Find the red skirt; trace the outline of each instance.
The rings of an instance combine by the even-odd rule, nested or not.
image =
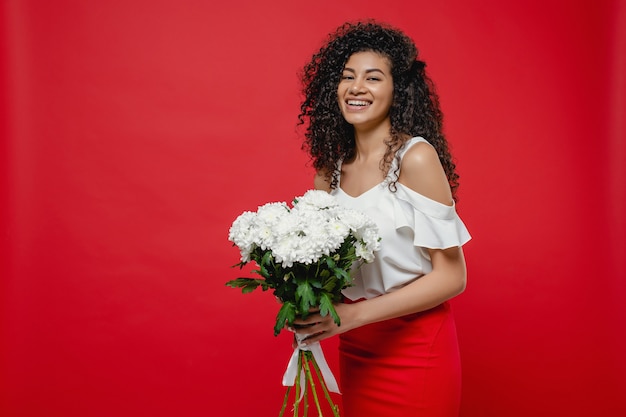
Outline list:
[[[343,410],[343,417],[457,417],[459,412],[461,385],[461,371],[456,328],[448,302],[426,311],[361,327],[340,335],[339,351]]]

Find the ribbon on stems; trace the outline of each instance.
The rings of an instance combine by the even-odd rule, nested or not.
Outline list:
[[[301,335],[296,335],[298,342],[298,344],[291,357],[283,377],[283,386],[293,386],[297,377],[299,365],[299,359],[300,351],[310,351],[319,367],[324,381],[329,391],[341,394],[336,380],[324,356],[320,343],[318,342],[307,346],[302,344],[301,340],[298,340]],[[304,377],[304,373],[300,373],[302,379]],[[301,391],[301,397],[304,393],[304,390]]]
[[[285,411],[288,403],[291,390],[295,384],[295,400],[293,406],[293,417],[299,417],[299,412],[302,400],[304,399],[303,408],[304,414],[302,417],[308,416],[308,400],[307,385],[310,389],[310,393],[313,398],[318,417],[323,417],[323,413],[316,387],[315,380],[319,382],[325,397],[332,411],[334,417],[340,417],[338,406],[334,404],[330,396],[329,391],[340,393],[338,385],[335,378],[326,361],[322,351],[321,345],[317,342],[307,346],[302,343],[306,336],[296,335],[297,347],[295,348],[283,378],[283,384],[287,389],[279,417],[283,417]]]

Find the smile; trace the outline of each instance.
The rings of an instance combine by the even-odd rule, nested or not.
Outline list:
[[[369,101],[357,100],[347,100],[346,102],[349,106],[353,106],[362,107],[367,106],[371,104]]]

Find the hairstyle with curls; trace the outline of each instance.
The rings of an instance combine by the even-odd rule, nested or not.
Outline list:
[[[391,64],[394,96],[390,112],[391,132],[386,144],[387,148],[380,167],[386,173],[398,151],[410,137],[423,136],[436,150],[445,172],[455,201],[459,178],[443,132],[443,118],[434,84],[425,71],[426,63],[418,59],[418,51],[413,41],[398,29],[372,21],[354,22],[345,23],[328,36],[327,41],[304,68],[301,76],[304,99],[301,105],[298,125],[306,125],[303,149],[309,153],[313,166],[317,172],[326,174],[332,189],[338,186],[337,164],[342,160],[348,161],[355,156],[354,128],[343,118],[338,102],[337,89],[345,65],[351,55],[358,52],[372,51],[388,58]],[[389,184],[391,190],[395,191],[398,171],[395,180]]]

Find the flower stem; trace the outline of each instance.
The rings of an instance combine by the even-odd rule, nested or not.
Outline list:
[[[304,398],[303,417],[308,417],[308,410],[309,406],[308,399],[308,394],[306,391],[307,386],[306,377],[305,378],[305,387],[303,388],[304,392]],[[306,360],[306,352],[304,351],[300,351],[300,368],[304,370],[306,375],[306,366],[305,368]]]
[[[306,354],[306,358],[304,361],[305,373],[310,385],[312,394],[313,394],[315,404],[318,411],[318,416],[323,417],[323,415],[315,387],[315,383],[310,368],[309,363],[309,359],[315,362],[314,358],[311,358],[310,352],[304,352]],[[322,385],[324,385],[323,383],[322,381]]]
[[[293,415],[294,417],[298,417],[299,406],[300,398],[300,391],[302,388],[300,385],[300,378],[302,366],[302,357],[303,356],[299,355],[298,366],[296,378],[295,383],[295,389],[294,410],[293,408],[294,413]]]
[[[308,416],[309,403],[308,400],[308,395],[306,392],[306,388],[305,390],[305,394],[303,398],[304,407],[303,408],[303,416],[306,417]]]
[[[308,412],[309,406],[308,399],[308,395],[306,392],[306,390],[308,378],[305,377],[305,387],[303,388],[304,392],[304,398],[303,417],[308,417]],[[306,375],[306,369],[304,364],[306,363],[306,352],[304,351],[300,351],[300,355],[299,357],[300,363],[299,367],[304,370]]]
[[[333,402],[322,376],[321,371],[316,361],[314,360],[312,361],[318,380],[321,380],[321,385],[326,398],[333,412],[334,417],[340,417],[338,406]]]
[[[289,386],[286,391],[283,404],[279,414],[279,417],[283,417],[287,405],[290,392],[291,388],[291,386]]]

